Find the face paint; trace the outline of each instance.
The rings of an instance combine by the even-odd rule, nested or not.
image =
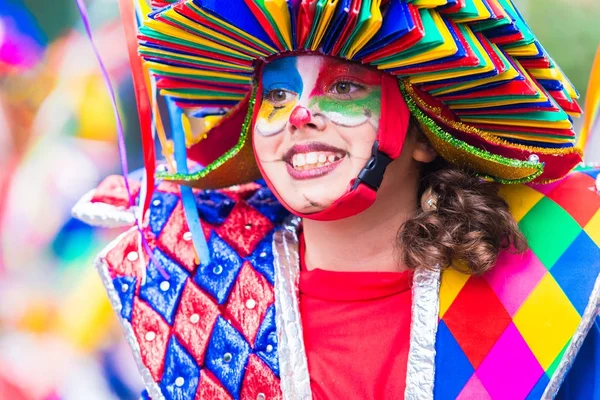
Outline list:
[[[378,128],[380,105],[381,92],[378,88],[372,90],[364,97],[359,99],[342,101],[324,96],[318,96],[311,98],[310,105],[311,109],[316,107],[331,120],[334,124],[346,127],[355,127],[363,124],[367,122],[371,122],[375,128]]]
[[[303,85],[302,78],[296,66],[296,57],[286,57],[277,59],[265,66],[262,76],[263,92],[263,100],[257,118],[255,128],[260,135],[267,136],[274,135],[282,131],[287,123],[291,112],[295,107],[298,97],[302,94]]]
[[[379,122],[381,105],[381,73],[363,66],[334,58],[319,56],[291,56],[278,59],[266,65],[262,74],[263,98],[255,126],[258,133],[264,136],[271,136],[282,132],[288,122],[297,127],[297,117],[292,122],[293,112],[300,106],[307,109],[312,115],[321,114],[336,125],[344,127],[356,127],[368,122],[377,130]]]
[[[310,111],[306,108],[302,106],[296,106],[293,110],[289,118],[290,123],[297,127],[305,124],[310,122],[311,116]]]
[[[264,136],[271,136],[276,134],[282,132],[286,125],[291,111],[297,102],[295,100],[282,107],[276,107],[271,102],[265,101],[261,104],[261,107],[258,113],[257,120],[255,128],[258,133]]]
[[[263,67],[261,78],[262,97],[257,114],[253,138],[254,152],[262,173],[269,185],[280,197],[287,208],[303,214],[310,214],[324,210],[348,192],[350,182],[357,177],[370,158],[373,144],[377,138],[381,103],[381,91],[382,73],[359,64],[321,55],[300,55],[277,59]]]
[[[381,76],[379,72],[361,66],[336,59],[326,58],[320,68],[318,77],[312,92],[309,105],[310,109],[318,109],[331,120],[334,124],[346,127],[354,127],[369,122],[377,129],[379,123],[381,104]]]

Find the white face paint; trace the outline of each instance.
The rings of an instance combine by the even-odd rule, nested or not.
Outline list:
[[[306,213],[316,212],[328,207],[346,192],[349,184],[358,174],[370,157],[371,147],[377,136],[381,109],[381,72],[358,64],[331,57],[312,55],[282,57],[265,66],[261,77],[263,89],[261,105],[258,111],[254,129],[255,155],[268,179],[288,206],[297,212]]]
[[[354,127],[369,122],[374,128],[378,129],[381,108],[380,73],[356,64],[324,56],[293,56],[278,59],[267,65],[263,72],[263,99],[254,128],[263,136],[269,136],[282,132],[296,106],[302,106],[315,115],[320,114],[325,116],[334,124],[345,127]]]

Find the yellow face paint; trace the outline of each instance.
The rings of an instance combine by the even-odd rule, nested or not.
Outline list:
[[[297,100],[295,99],[282,106],[277,106],[269,101],[263,101],[259,110],[255,126],[256,132],[264,136],[269,136],[277,134],[283,130],[289,118],[292,111],[296,105]]]

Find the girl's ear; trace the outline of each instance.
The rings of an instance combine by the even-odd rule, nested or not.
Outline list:
[[[419,162],[426,163],[432,162],[437,156],[437,153],[429,143],[421,140],[417,140],[414,147],[412,155],[413,159]]]

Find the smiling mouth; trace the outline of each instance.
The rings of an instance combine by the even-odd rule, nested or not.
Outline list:
[[[299,145],[294,145],[286,154],[283,159],[286,161],[288,172],[294,179],[308,179],[322,176],[334,170],[341,162],[345,157],[347,153],[343,150],[326,144],[315,142]]]
[[[331,164],[343,158],[345,156],[341,153],[337,152],[310,152],[308,153],[298,153],[293,156],[291,160],[291,163],[294,169],[302,171],[321,167]]]

